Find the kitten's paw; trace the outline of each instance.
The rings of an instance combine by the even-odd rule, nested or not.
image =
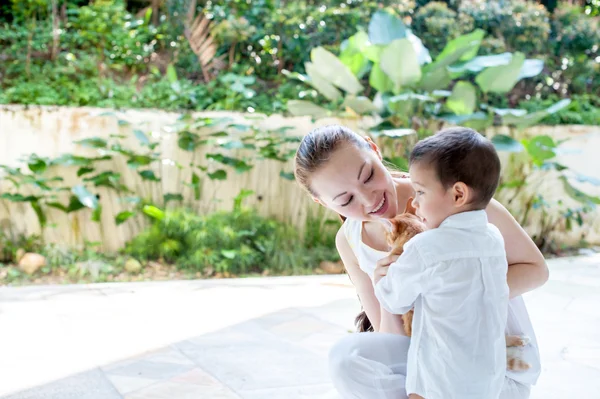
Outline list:
[[[509,335],[507,336],[506,337],[506,343],[507,347],[523,347],[529,344],[531,340],[528,336],[522,335]]]
[[[517,357],[513,357],[515,358],[507,358],[507,370],[514,371],[525,371],[531,368],[530,364]]]

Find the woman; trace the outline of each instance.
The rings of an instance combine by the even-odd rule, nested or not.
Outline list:
[[[384,227],[377,219],[390,218],[402,212],[409,198],[415,196],[410,181],[400,174],[393,174],[383,165],[380,152],[374,143],[341,126],[333,125],[312,130],[302,141],[296,155],[295,175],[299,184],[308,191],[315,201],[346,218],[336,237],[338,251],[352,282],[356,288],[361,303],[376,333],[351,334],[333,347],[330,353],[330,367],[333,383],[344,398],[377,399],[399,399],[407,397],[405,391],[406,361],[410,339],[404,335],[401,318],[382,309],[374,294],[372,279],[376,265],[390,265],[397,257],[387,256]],[[522,334],[531,337],[531,343],[525,350],[523,358],[533,366],[527,372],[507,372],[502,399],[525,399],[529,397],[530,388],[537,380],[540,370],[539,354],[534,332],[521,295],[544,284],[548,278],[548,270],[542,255],[530,238],[505,208],[495,200],[486,209],[489,222],[497,226],[504,238],[509,266],[507,279],[511,298],[508,311],[507,334]]]

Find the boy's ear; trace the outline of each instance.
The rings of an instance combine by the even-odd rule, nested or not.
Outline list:
[[[410,197],[407,202],[406,207],[404,211],[404,213],[409,213],[415,215],[416,215],[416,208],[412,205],[413,201],[413,199],[414,198]]]
[[[380,220],[386,230],[387,231],[391,233],[394,229],[393,223],[389,220],[384,218],[380,219]]]
[[[458,182],[453,185],[452,189],[452,193],[454,201],[455,207],[461,207],[468,204],[473,200],[474,194],[473,190],[463,182]]]

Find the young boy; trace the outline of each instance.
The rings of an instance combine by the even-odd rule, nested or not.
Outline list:
[[[492,144],[480,134],[470,129],[458,127],[443,130],[417,144],[410,156],[410,178],[416,194],[413,205],[428,230],[416,236],[405,244],[403,253],[395,263],[375,271],[375,293],[382,306],[391,313],[404,314],[414,306],[411,342],[408,357],[406,388],[410,398],[441,399],[498,399],[503,385],[506,369],[506,349],[505,332],[509,294],[506,278],[507,262],[503,239],[498,229],[489,223],[484,210],[494,195],[500,176],[500,161]]]

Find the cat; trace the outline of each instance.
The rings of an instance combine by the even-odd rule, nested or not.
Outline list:
[[[403,252],[403,245],[416,235],[424,231],[425,227],[421,220],[416,214],[416,210],[412,205],[413,198],[409,198],[404,212],[391,219],[381,219],[386,227],[386,237],[389,247],[391,248],[390,255],[396,255],[400,256]],[[519,357],[521,348],[525,346],[529,343],[528,337],[516,335],[506,335],[507,357],[507,369],[514,371],[523,371],[529,369],[530,365]],[[355,318],[355,323],[358,332],[374,331],[373,327],[370,322],[364,310]],[[411,310],[405,314],[401,315],[406,336],[412,336],[412,322],[414,310]]]

